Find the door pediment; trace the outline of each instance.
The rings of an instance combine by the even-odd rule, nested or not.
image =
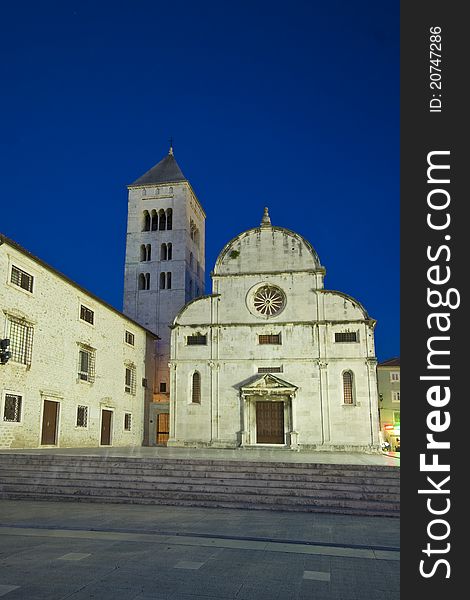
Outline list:
[[[245,382],[240,387],[242,394],[247,395],[253,395],[267,393],[275,393],[292,395],[297,391],[298,387],[286,381],[271,374],[255,375],[251,380]]]

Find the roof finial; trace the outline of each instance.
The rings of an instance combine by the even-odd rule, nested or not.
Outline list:
[[[267,227],[271,226],[271,222],[269,214],[268,209],[266,206],[264,209],[264,212],[261,223],[261,227]]]
[[[174,152],[173,151],[173,137],[170,137],[169,141],[170,145],[169,151],[169,155],[173,156]]]

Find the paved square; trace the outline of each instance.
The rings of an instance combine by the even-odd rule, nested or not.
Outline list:
[[[306,570],[303,574],[303,579],[315,580],[320,581],[330,581],[330,574],[329,572],[325,572],[313,571]]]

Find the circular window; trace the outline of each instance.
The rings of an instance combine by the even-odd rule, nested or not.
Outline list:
[[[260,314],[267,317],[274,316],[280,312],[281,312],[285,305],[285,295],[279,288],[269,285],[265,285],[257,290],[253,298],[253,305],[256,311]]]

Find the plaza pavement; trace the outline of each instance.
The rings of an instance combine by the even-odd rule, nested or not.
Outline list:
[[[399,520],[395,518],[351,516],[327,514],[136,505],[33,501],[0,500],[0,598],[8,600],[396,600],[399,596]],[[75,455],[183,458],[202,458],[350,464],[380,464],[399,466],[399,456],[390,455],[250,450],[140,448],[115,448],[12,450],[6,452],[45,453]]]
[[[0,598],[7,600],[321,600],[395,600],[399,597],[399,520],[392,518],[333,515],[327,514],[131,505],[103,505],[67,502],[11,501],[2,499],[0,506]]]

